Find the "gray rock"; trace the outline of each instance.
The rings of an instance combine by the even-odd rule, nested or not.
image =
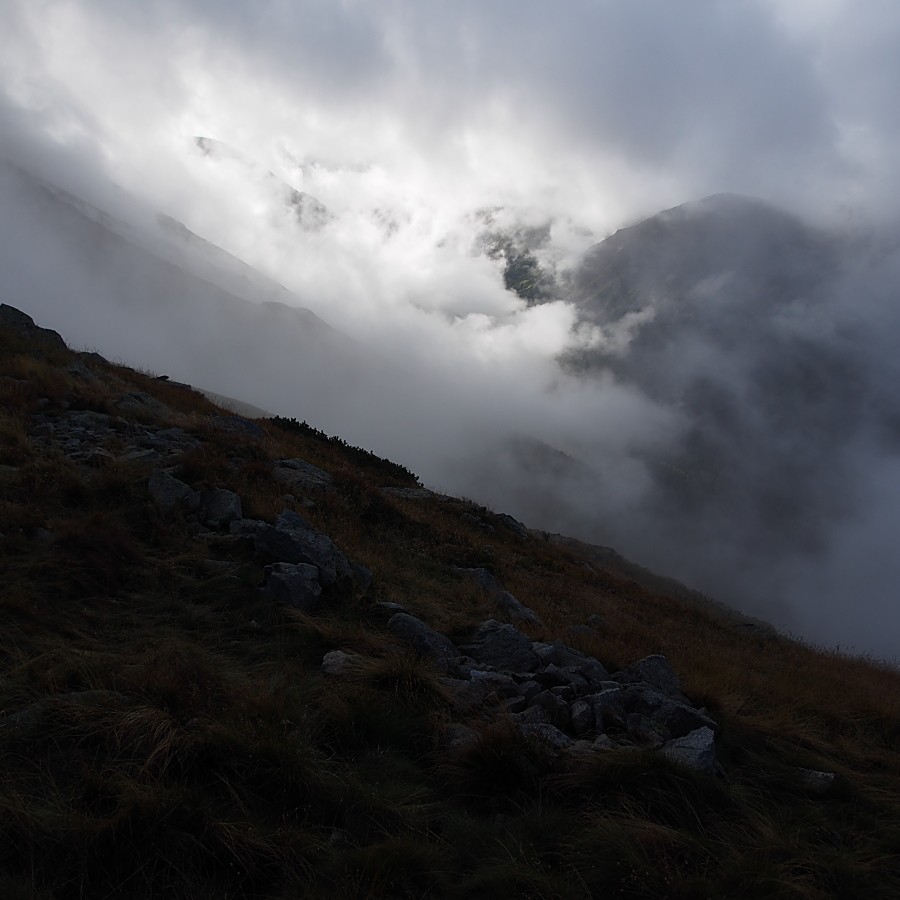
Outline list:
[[[452,568],[455,573],[466,579],[474,582],[486,593],[490,596],[503,592],[503,587],[493,574],[487,569],[482,567],[474,568],[466,568],[453,566]]]
[[[297,458],[277,460],[273,465],[273,475],[277,481],[289,490],[301,493],[320,493],[329,489],[332,484],[332,478],[330,474],[302,459]]]
[[[358,655],[338,650],[327,653],[324,657],[322,664],[322,672],[326,677],[335,678],[347,677],[349,675],[353,674],[358,667],[363,658]]]
[[[599,632],[593,628],[586,625],[578,624],[566,627],[565,634],[570,637],[594,638],[599,636]]]
[[[198,519],[201,523],[214,530],[223,530],[229,527],[231,522],[242,519],[242,506],[240,496],[228,489],[216,489],[201,492],[199,506],[197,512]]]
[[[586,662],[589,658],[585,653],[566,646],[561,640],[557,640],[552,643],[534,642],[532,648],[540,660],[542,666],[554,665],[561,668],[568,666],[577,666]]]
[[[661,748],[672,738],[668,729],[657,721],[639,713],[629,713],[626,718],[626,728],[631,736],[639,745],[655,749]]]
[[[80,360],[76,360],[65,368],[66,373],[73,377],[86,383],[95,383],[99,381],[98,377]]]
[[[718,730],[718,724],[704,714],[685,704],[674,700],[643,685],[631,685],[624,688],[622,692],[623,705],[628,713],[635,712],[653,719],[666,727],[674,738],[682,737],[695,730],[706,727],[713,731]]]
[[[570,714],[572,731],[577,735],[581,735],[594,730],[595,718],[595,712],[592,704],[584,700],[577,700],[571,704]]]
[[[497,518],[502,526],[515,533],[523,541],[529,540],[529,536],[525,525],[508,514],[502,513],[498,513]]]
[[[246,519],[233,520],[229,525],[229,533],[234,536],[242,538],[254,538],[259,528],[266,523],[258,520]]]
[[[479,662],[489,664],[500,670],[516,672],[534,672],[539,666],[540,660],[531,650],[532,640],[512,626],[492,619],[482,624],[474,636],[473,642],[465,648],[466,652]]]
[[[276,563],[266,567],[264,571],[265,585],[264,592],[274,600],[305,612],[311,612],[319,602],[322,592],[318,579],[318,570],[314,566],[307,564]]]
[[[218,428],[232,433],[245,435],[261,441],[265,436],[264,431],[252,421],[237,415],[231,416],[215,416],[210,419],[211,424]]]
[[[463,724],[451,723],[444,727],[440,734],[439,741],[439,747],[452,755],[458,754],[477,743],[478,737],[476,732],[471,728]]]
[[[670,759],[677,763],[702,772],[713,773],[716,769],[716,760],[714,742],[714,733],[710,728],[703,727],[668,742],[662,748],[662,752]]]
[[[530,703],[530,708],[537,706],[546,709],[550,715],[550,721],[556,727],[563,730],[570,726],[570,713],[569,704],[551,691],[545,690],[536,696]]]
[[[186,498],[193,492],[189,486],[160,469],[154,469],[148,482],[148,491],[153,502],[165,513],[170,513],[179,507]]]
[[[834,773],[798,767],[793,770],[797,783],[812,796],[816,797],[823,796],[833,784],[836,777]]]
[[[145,392],[136,391],[119,394],[114,401],[115,408],[122,414],[129,414],[160,419],[171,418],[174,414],[173,410]]]
[[[523,604],[509,592],[502,591],[490,598],[494,613],[509,622],[514,623],[520,622],[538,626],[543,625],[542,621],[536,612]]]
[[[527,708],[524,712],[517,713],[512,716],[518,725],[540,724],[551,724],[552,716],[550,710],[543,706],[536,705]]]
[[[645,683],[651,685],[660,693],[682,703],[689,703],[688,699],[683,692],[679,678],[665,657],[661,655],[652,655],[634,663],[612,676],[613,680],[623,684]]]
[[[352,571],[349,561],[328,537],[294,512],[285,509],[278,518],[275,526],[263,524],[258,527],[254,536],[255,551],[260,558],[276,561],[314,565],[319,571],[319,581],[323,588],[345,588],[352,583]]]
[[[53,330],[37,326],[30,316],[14,307],[7,304],[0,303],[0,325],[16,332],[23,337],[45,348],[53,350],[68,350],[67,345],[61,336]]]
[[[559,729],[551,724],[525,724],[520,726],[520,731],[526,736],[539,739],[557,749],[564,749],[568,747],[574,742]]]
[[[518,695],[519,686],[516,681],[509,677],[498,672],[488,672],[473,670],[470,673],[470,681],[484,683],[486,691],[490,694],[494,694],[500,697],[509,698]]]
[[[523,712],[527,709],[527,704],[524,698],[520,696],[507,698],[504,702],[505,707],[507,712],[511,714],[517,714]]]
[[[611,726],[618,726],[624,723],[626,712],[623,701],[623,695],[620,688],[616,687],[600,691],[584,699],[591,704],[595,715],[594,727],[597,732],[601,733]]]
[[[517,694],[529,702],[541,692],[542,688],[540,684],[533,680],[527,680],[520,683],[518,686]]]
[[[387,623],[388,630],[406,643],[418,654],[424,656],[442,657],[448,659],[457,658],[460,654],[459,649],[445,636],[435,631],[420,620],[406,613],[399,612],[394,614]]]
[[[382,487],[382,492],[405,499],[427,499],[435,496],[433,491],[423,488],[386,487]]]

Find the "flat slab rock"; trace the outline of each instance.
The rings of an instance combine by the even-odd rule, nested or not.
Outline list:
[[[493,618],[482,624],[475,634],[471,643],[463,648],[467,654],[480,663],[490,665],[497,669],[515,672],[534,672],[540,667],[540,660],[532,649],[532,640],[509,624],[503,624]]]

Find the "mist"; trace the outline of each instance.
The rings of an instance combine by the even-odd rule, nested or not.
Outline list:
[[[2,297],[79,346],[304,420],[411,467],[431,487],[477,499],[541,528],[604,544],[810,641],[890,658],[900,656],[899,565],[891,548],[900,518],[900,413],[893,395],[897,383],[900,112],[896,109],[898,9],[889,3],[726,2],[612,3],[463,2],[448,9],[406,2],[274,3],[149,2],[132,9],[107,0],[5,3],[0,20],[0,255],[6,280]],[[665,209],[723,192],[745,195],[782,209],[798,235],[820,248],[773,309],[763,309],[767,287],[739,278],[756,234],[742,218],[672,303],[666,260],[654,256],[636,306],[615,317],[592,308],[578,282],[596,243]],[[509,287],[513,244],[549,285],[537,300]],[[783,388],[803,368],[826,376],[792,399]]]

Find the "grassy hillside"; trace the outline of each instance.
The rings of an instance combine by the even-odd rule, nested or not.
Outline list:
[[[705,898],[894,898],[900,895],[900,673],[882,666],[736,628],[714,614],[611,569],[592,570],[568,548],[509,528],[500,516],[469,501],[383,490],[417,485],[406,470],[296,423],[259,420],[260,438],[194,391],[70,350],[27,328],[1,327],[0,349],[0,897],[17,898]],[[390,602],[399,605],[461,645],[492,612],[484,594],[453,567],[486,567],[543,621],[541,626],[517,626],[537,640],[563,639],[615,671],[650,654],[665,654],[691,700],[717,720],[718,775],[695,772],[636,742],[580,754],[560,751],[518,730],[499,699],[467,710],[449,688],[438,661],[412,655],[386,626]],[[148,478],[163,467],[198,491],[225,488],[240,495],[244,518],[273,522],[286,506],[299,512],[374,578],[325,597],[313,613],[301,613],[260,593],[264,565],[240,536],[205,529],[180,507],[165,513],[148,493]],[[271,463],[300,457],[331,475],[331,489],[288,499]],[[336,649],[353,654],[354,663],[340,678],[323,675],[322,656]],[[801,768],[836,774],[823,793],[803,781]],[[452,725],[471,727],[475,739],[454,745]]]

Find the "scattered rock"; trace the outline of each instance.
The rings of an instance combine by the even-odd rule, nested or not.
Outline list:
[[[135,415],[157,419],[170,419],[175,415],[172,409],[145,392],[135,391],[119,394],[114,401],[115,408],[121,413]]]
[[[154,503],[165,513],[170,513],[179,508],[182,503],[193,491],[188,485],[162,470],[154,469],[148,482],[148,491]]]
[[[448,658],[457,658],[460,654],[459,649],[445,636],[435,631],[420,620],[404,612],[398,612],[391,617],[387,624],[388,629],[412,648],[418,655]]]
[[[527,736],[539,739],[557,749],[564,749],[568,747],[573,743],[572,739],[551,724],[526,724],[521,726],[520,731]]]
[[[827,792],[834,782],[836,777],[834,773],[798,767],[793,770],[798,785],[800,786],[812,796],[817,797],[823,796]]]
[[[231,522],[242,519],[242,506],[240,497],[235,493],[225,488],[201,492],[197,513],[198,519],[202,524],[212,529],[220,531],[229,527]]]
[[[347,677],[355,672],[358,668],[362,660],[362,656],[338,650],[327,653],[324,657],[322,664],[322,672],[326,677],[335,678]]]
[[[698,771],[710,773],[714,772],[717,766],[714,743],[714,733],[710,728],[702,727],[683,736],[667,742],[662,748],[662,752],[673,761]]]
[[[318,579],[319,571],[313,566],[308,564],[276,563],[266,567],[264,571],[264,591],[275,600],[305,612],[311,612],[317,605],[322,593],[322,589]]]
[[[332,478],[330,474],[302,459],[301,458],[276,460],[273,465],[273,477],[288,490],[300,493],[319,493],[330,489],[332,484]]]
[[[319,581],[323,588],[343,588],[352,583],[352,570],[345,556],[326,535],[319,531],[297,514],[285,509],[278,518],[274,527],[263,523],[256,528],[254,536],[255,551],[259,557],[281,562],[304,563],[315,566],[319,571]]]
[[[498,669],[516,672],[534,672],[540,665],[540,660],[532,650],[532,640],[509,624],[503,624],[492,618],[482,624],[474,636],[472,643],[464,648],[469,655],[479,662],[486,663]]]
[[[719,728],[717,724],[707,716],[687,704],[676,701],[643,685],[630,685],[622,690],[622,699],[626,711],[647,716],[665,726],[673,738],[678,738],[705,726],[713,731]]]
[[[625,684],[645,683],[651,685],[660,693],[682,703],[690,703],[682,690],[680,680],[665,657],[661,655],[652,655],[634,663],[612,676],[612,680]]]

